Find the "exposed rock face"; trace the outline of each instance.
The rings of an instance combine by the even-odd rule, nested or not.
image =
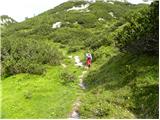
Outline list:
[[[55,28],[60,28],[62,24],[61,22],[57,22],[53,24],[52,27],[52,28],[57,29]]]
[[[67,9],[67,11],[75,10],[80,11],[85,11],[85,9],[88,13],[89,10],[87,9],[89,6],[89,4],[83,4],[80,6],[74,6],[71,8]]]

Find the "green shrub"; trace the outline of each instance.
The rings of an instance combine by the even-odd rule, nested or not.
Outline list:
[[[128,24],[126,24],[121,31],[117,32],[117,33],[114,38],[117,42],[117,46],[121,49],[125,51],[128,51],[137,54],[142,54],[144,53],[152,55],[158,55],[159,49],[158,42],[159,44],[159,13],[158,9],[159,5],[159,2],[157,1],[153,2],[152,3],[149,7],[145,7],[141,9],[134,12],[130,13],[130,15],[126,16],[126,20],[128,21]]]
[[[59,47],[60,48],[66,48],[66,46],[61,44]]]
[[[2,61],[2,71],[3,69],[2,75],[11,75],[19,73],[25,73],[42,74],[44,70],[44,69],[41,64],[57,65],[58,63],[59,65],[62,58],[62,54],[47,41],[38,41],[33,39],[17,38],[13,38],[9,37],[7,38],[2,38],[2,53],[1,51],[2,57],[1,55]]]
[[[68,51],[68,53],[72,53],[78,51],[78,48],[74,47],[70,47]]]
[[[67,84],[75,81],[76,79],[76,78],[73,74],[68,72],[69,71],[63,71],[60,75],[60,77],[62,81],[63,84]]]
[[[24,94],[25,99],[31,99],[32,98],[32,94],[31,91],[25,91]]]
[[[75,23],[76,22],[82,26],[85,27],[89,27],[90,28],[95,27],[95,24],[97,20],[97,18],[94,14],[90,13],[82,12],[72,11],[68,11],[70,12],[66,13],[66,21],[69,21],[71,23]]]
[[[96,60],[98,59],[102,60],[100,59],[104,59],[108,58],[108,59],[117,54],[118,50],[115,48],[111,46],[106,46],[108,47],[103,46],[101,47],[94,52],[94,56]]]
[[[69,28],[60,28],[55,31],[51,33],[50,32],[49,38],[53,40],[54,42],[58,42],[64,44],[71,45],[69,46],[77,45],[81,45],[83,44],[83,40],[84,41],[88,38],[92,36],[92,33],[88,30],[81,28],[73,28],[67,27]]]
[[[75,46],[73,47],[69,47],[68,52],[69,53],[71,53],[76,52],[80,50],[80,47],[79,46]]]
[[[42,25],[37,26],[29,33],[31,34],[44,36],[46,35],[50,35],[48,34],[53,30],[51,26],[46,24],[42,24]]]

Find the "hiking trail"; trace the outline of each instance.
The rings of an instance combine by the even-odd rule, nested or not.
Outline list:
[[[79,106],[80,108],[81,102],[80,100],[81,94],[76,100],[73,105],[71,113],[69,114],[69,118],[72,118],[75,119],[73,118],[78,119],[80,118],[79,110]],[[81,89],[85,90],[86,88],[86,87],[83,82],[83,79],[84,75],[88,72],[84,70],[80,76],[78,77],[79,79],[79,84],[77,85],[79,85]],[[84,67],[84,66],[80,60],[79,56],[75,56],[74,58],[75,62],[75,66]]]

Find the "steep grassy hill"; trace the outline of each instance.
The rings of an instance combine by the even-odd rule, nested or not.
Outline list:
[[[139,56],[129,55],[125,55],[120,53],[106,61],[100,66],[93,69],[88,75],[85,79],[85,83],[87,87],[86,94],[83,99],[83,104],[80,111],[82,119],[83,118],[124,118],[158,118],[158,106],[159,102],[158,97],[159,96],[158,92],[159,88],[158,81],[158,57]]]
[[[158,110],[159,93],[158,92],[159,87],[158,78],[158,48],[159,36],[158,31],[159,27],[159,17],[158,12],[159,2],[155,1],[151,5],[143,4],[135,5],[127,2],[109,1],[99,1],[95,2],[79,1],[68,1],[50,10],[44,12],[34,17],[19,23],[10,24],[3,28],[1,35],[2,39],[1,53],[2,67],[2,118],[67,118],[72,109],[72,105],[78,96],[82,94],[81,101],[82,103],[79,110],[80,118],[158,118],[159,115]],[[83,91],[79,90],[78,81],[78,76],[85,70],[73,66],[75,62],[67,57],[71,55],[74,56],[79,55],[81,60],[85,60],[83,55],[88,51],[92,52],[93,58],[93,63],[84,79],[86,90]],[[67,68],[62,68],[61,63],[67,64]]]
[[[118,27],[122,25],[126,22],[124,18],[125,14],[129,13],[140,8],[148,7],[145,5],[133,5],[129,3],[115,2],[105,2],[101,1],[92,3],[84,1],[70,1],[62,4],[35,17],[26,20],[20,23],[12,24],[8,26],[2,32],[2,62],[3,66],[2,71],[2,75],[6,76],[11,75],[17,73],[25,72],[41,74],[45,70],[40,66],[43,64],[59,64],[60,59],[58,55],[57,49],[52,47],[49,43],[53,41],[64,44],[70,48],[69,51],[76,51],[80,49],[89,48],[94,50],[99,48],[100,46],[104,45],[108,46],[114,43],[112,34]],[[81,7],[87,3],[88,7],[84,9],[80,10],[70,10],[71,8],[76,7]],[[58,21],[60,24],[60,28],[52,28]],[[52,53],[53,49],[55,49],[54,56]],[[35,70],[36,72],[30,70],[30,68]],[[26,66],[22,63],[27,63],[27,66]],[[23,47],[17,47],[21,45]],[[19,65],[15,65],[16,62]],[[23,60],[21,59],[24,55]],[[36,46],[35,44],[40,44]],[[47,52],[45,55],[45,50]],[[34,45],[30,45],[33,43]]]

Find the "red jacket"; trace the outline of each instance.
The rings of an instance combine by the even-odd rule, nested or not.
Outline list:
[[[89,56],[87,59],[87,65],[91,65],[91,58]]]

